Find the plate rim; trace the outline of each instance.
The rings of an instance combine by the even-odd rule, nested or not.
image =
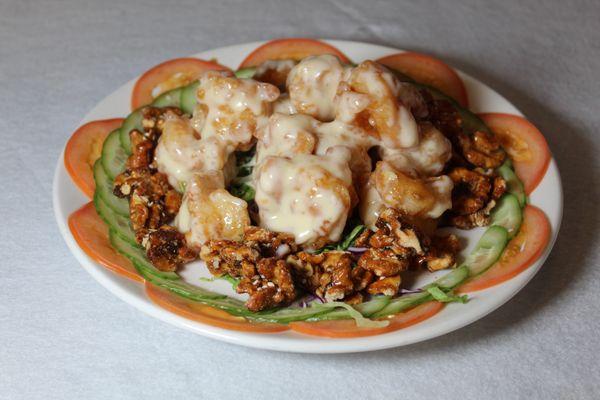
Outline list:
[[[152,303],[145,295],[144,285],[114,274],[89,258],[77,244],[67,226],[68,215],[63,212],[61,205],[65,200],[60,189],[65,183],[65,178],[77,192],[64,167],[64,144],[55,168],[52,187],[53,209],[59,230],[71,253],[91,276],[114,295],[147,315],[203,336],[234,344],[255,348],[278,351],[305,353],[350,353],[380,350],[408,345],[438,337],[462,328],[482,318],[499,308],[515,296],[537,274],[551,252],[559,233],[563,214],[563,193],[560,173],[553,155],[543,180],[551,173],[555,174],[556,191],[558,195],[554,200],[557,213],[554,227],[551,216],[548,216],[552,229],[552,236],[544,252],[533,265],[515,277],[499,286],[513,288],[502,295],[499,301],[468,318],[463,318],[457,323],[447,323],[443,326],[425,332],[418,328],[419,324],[397,331],[374,336],[347,339],[315,337],[296,333],[289,331],[272,334],[240,332],[216,327],[193,321],[172,313]],[[345,47],[364,47],[390,53],[407,51],[388,46],[355,41],[320,39],[348,52]],[[511,102],[486,84],[453,67],[464,81],[481,87],[514,109],[515,114],[525,116]],[[190,56],[201,58],[215,52],[231,52],[244,47],[256,47],[267,42],[267,40],[225,46],[201,52]],[[85,115],[80,124],[86,123],[104,101],[131,86],[140,77],[137,76],[105,96]],[[80,194],[82,202],[76,209],[91,200]],[[407,331],[419,332],[413,335],[406,335]],[[241,52],[236,57],[243,58],[246,54]],[[477,293],[487,293],[491,288]]]

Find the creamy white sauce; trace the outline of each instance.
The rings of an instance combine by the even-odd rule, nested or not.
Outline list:
[[[451,143],[442,133],[430,124],[422,124],[420,127],[420,140],[417,146],[407,148],[391,149],[384,146],[380,147],[380,155],[383,160],[387,161],[396,169],[414,176],[428,177],[440,174],[451,157],[452,153]]]
[[[166,114],[163,131],[155,151],[155,160],[159,171],[166,174],[172,187],[178,188],[189,180],[194,172],[205,171],[218,171],[223,169],[228,156],[231,151],[231,146],[215,137],[201,138],[193,129],[189,119],[172,114]]]
[[[320,238],[325,238],[331,241],[339,240],[351,207],[352,197],[352,177],[348,165],[350,154],[343,151],[324,156],[301,154],[291,159],[280,157],[267,157],[260,165],[255,176],[256,200],[259,210],[261,226],[271,230],[293,234],[298,244],[311,243]]]
[[[272,110],[272,104],[279,96],[279,91],[275,86],[265,83],[258,82],[251,79],[237,79],[227,72],[209,71],[201,76],[199,80],[200,84],[197,90],[197,97],[199,105],[197,112],[203,115],[198,117],[202,124],[196,124],[195,128],[199,130],[203,138],[215,136],[224,141],[238,145],[248,145],[256,133],[266,125]]]
[[[334,102],[338,87],[344,76],[346,69],[341,63],[338,58],[332,55],[319,55],[305,58],[293,68],[288,75],[287,82],[287,86],[291,102],[298,112],[310,115],[322,121],[332,121],[335,117],[335,106]]]
[[[292,68],[287,79],[288,93],[281,96],[275,86],[248,79],[238,79],[226,72],[207,72],[200,79],[197,95],[198,104],[191,118],[169,116],[154,156],[160,171],[167,174],[171,183],[189,182],[175,225],[186,235],[191,245],[197,247],[211,239],[239,239],[250,222],[246,202],[230,195],[225,188],[235,172],[234,151],[248,148],[257,139],[256,164],[249,183],[256,188],[255,200],[259,208],[260,225],[270,230],[291,233],[299,244],[339,240],[348,217],[360,196],[359,212],[365,224],[372,226],[384,207],[407,208],[419,217],[436,218],[451,206],[452,181],[446,176],[437,177],[450,157],[451,148],[448,140],[429,124],[419,127],[410,110],[418,112],[424,103],[418,92],[400,82],[387,69],[368,61],[355,68],[343,66],[335,56],[324,55],[306,58]],[[385,170],[377,186],[368,150],[375,146],[379,147]],[[399,182],[404,182],[430,199],[425,209]],[[264,63],[260,68],[282,72],[293,66],[292,62]],[[393,177],[402,172],[407,175]]]

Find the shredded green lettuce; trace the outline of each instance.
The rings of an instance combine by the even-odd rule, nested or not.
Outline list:
[[[378,321],[369,319],[364,317],[360,312],[350,305],[346,303],[342,302],[326,302],[328,303],[319,304],[318,307],[327,308],[343,308],[347,311],[349,316],[355,320],[357,327],[372,328],[378,328],[385,327],[389,325],[389,321]]]
[[[446,303],[453,302],[466,303],[469,299],[467,295],[457,296],[450,293],[447,293],[437,286],[431,286],[426,289],[429,294],[436,300],[440,302]]]

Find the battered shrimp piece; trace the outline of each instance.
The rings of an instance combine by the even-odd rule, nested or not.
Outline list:
[[[297,114],[297,111],[291,102],[290,98],[288,93],[283,93],[273,104],[273,113],[278,113],[288,115]]]
[[[194,173],[201,171],[222,170],[227,162],[229,155],[233,150],[231,145],[214,136],[203,138],[192,128],[192,124],[189,118],[171,113],[166,113],[163,131],[156,148],[154,157],[158,170],[167,175],[170,184],[179,190],[182,188],[182,184],[187,183]]]
[[[380,156],[382,160],[387,161],[396,169],[410,175],[415,176],[427,177],[439,175],[443,170],[446,163],[450,160],[452,153],[452,146],[449,140],[438,130],[432,125],[428,123],[419,124],[420,136],[419,145],[409,148],[391,149],[383,146],[379,148]]]
[[[339,84],[343,79],[346,72],[347,68],[343,66],[338,58],[332,55],[319,55],[305,58],[290,71],[287,80],[287,86],[291,102],[293,106],[298,112],[312,116],[319,120],[324,122],[331,121],[335,118],[335,99]]]
[[[189,182],[178,214],[175,219],[175,225],[181,233],[185,234],[188,246],[198,250],[207,240],[242,240],[245,228],[251,224],[247,209],[247,203],[242,199],[232,196],[224,187],[224,177],[222,171],[212,171],[205,173],[196,173]]]
[[[302,114],[287,115],[281,114],[273,114],[270,118],[267,128],[263,131],[259,133],[259,140],[257,144],[257,164],[268,156],[291,157],[297,154],[312,154],[317,143],[317,138],[314,133],[318,121],[309,116]]]
[[[215,137],[234,146],[238,150],[243,150],[252,145],[253,135],[265,126],[272,111],[272,104],[280,95],[279,89],[271,84],[259,82],[249,79],[236,79],[231,72],[213,71],[207,71],[199,79],[200,83],[197,92],[198,105],[194,113],[194,127],[200,134],[202,138]]]
[[[257,66],[253,79],[262,82],[269,83],[277,87],[284,92],[286,83],[287,77],[292,68],[297,64],[297,60],[287,59],[281,60],[268,60]]]
[[[357,115],[356,123],[370,134],[381,141],[384,146],[394,149],[412,147],[418,145],[419,135],[417,124],[411,112],[398,99],[402,86],[392,73],[379,64],[368,60],[352,69],[346,86],[342,85],[341,90],[348,90],[367,95],[370,101],[365,110]]]
[[[348,164],[350,155],[348,151],[337,151],[327,156],[300,154],[291,159],[280,157],[267,157],[259,166],[255,176],[256,195],[255,200],[259,208],[260,222],[262,227],[277,232],[285,232],[293,235],[297,244],[322,244],[339,240],[356,197],[352,184],[352,179]]]
[[[452,180],[448,176],[443,176],[421,179],[412,178],[404,173],[395,169],[387,161],[379,161],[372,175],[373,184],[385,205],[399,210],[410,216],[430,218],[438,218],[446,210],[452,207],[451,193],[453,186]]]

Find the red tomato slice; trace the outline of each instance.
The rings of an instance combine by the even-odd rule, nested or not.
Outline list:
[[[269,60],[291,59],[300,60],[308,56],[326,54],[332,54],[338,57],[344,63],[350,63],[350,60],[338,49],[326,43],[317,40],[304,38],[289,38],[287,39],[278,39],[267,42],[256,49],[246,57],[239,67],[240,69],[259,65],[263,62]]]
[[[217,63],[194,58],[177,58],[162,63],[152,68],[143,74],[137,81],[132,91],[131,108],[135,109],[150,103],[161,94],[169,90],[189,84],[198,78],[202,72],[210,70],[228,70],[230,69]]]
[[[76,130],[72,135],[67,143],[64,154],[64,163],[67,171],[80,190],[90,198],[92,198],[95,190],[95,182],[93,176],[93,166],[95,162],[100,156],[104,141],[108,134],[121,126],[124,119],[120,118],[88,122]]]
[[[290,326],[292,330],[304,334],[334,338],[348,338],[370,336],[395,331],[421,322],[435,315],[442,309],[444,305],[438,302],[433,301],[418,306],[405,312],[394,315],[389,319],[390,323],[388,326],[380,328],[358,328],[353,320],[340,320],[309,322],[291,322]]]
[[[522,181],[524,185],[526,193],[529,194],[534,190],[543,178],[550,162],[551,154],[545,138],[535,126],[525,119],[516,115],[497,113],[486,113],[478,115],[497,136],[513,161],[514,168],[517,175]]]
[[[90,202],[70,215],[68,219],[68,226],[73,236],[80,247],[87,255],[100,264],[112,271],[135,281],[141,282],[145,281],[139,275],[130,261],[115,251],[110,244],[108,237],[108,229],[106,225],[100,218],[96,212],[94,205]]]
[[[378,59],[377,62],[399,71],[412,78],[416,81],[433,87],[453,98],[462,106],[468,108],[468,96],[464,85],[461,79],[453,69],[439,59],[423,54],[411,52],[405,52],[391,55]]]
[[[497,285],[510,279],[522,272],[535,262],[540,256],[549,242],[551,230],[550,224],[544,213],[539,208],[529,205],[524,210],[524,219],[519,232],[510,242],[498,262],[485,272],[462,285],[459,292],[469,292],[481,290]]]
[[[224,311],[196,302],[189,300],[173,294],[167,290],[146,283],[145,287],[147,295],[154,303],[167,310],[188,319],[225,329],[240,331],[260,333],[272,333],[285,331],[289,329],[286,325],[267,323],[256,323],[250,322],[244,318],[233,316]]]

